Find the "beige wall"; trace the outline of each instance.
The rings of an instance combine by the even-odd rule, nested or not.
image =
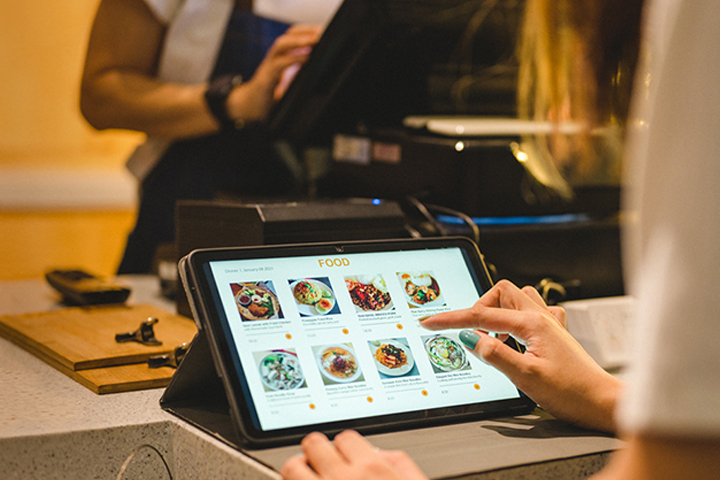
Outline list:
[[[134,216],[133,185],[122,167],[125,159],[142,137],[130,132],[96,132],[85,123],[78,111],[78,87],[90,25],[99,0],[23,0],[0,2],[0,279],[40,276],[50,267],[77,266],[107,275],[114,271]],[[101,186],[93,183],[98,181],[107,182]]]

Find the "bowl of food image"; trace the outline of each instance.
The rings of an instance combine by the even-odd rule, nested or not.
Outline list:
[[[324,315],[332,311],[336,303],[334,295],[331,288],[323,282],[312,279],[300,279],[291,283],[290,287],[297,304],[300,313],[307,316]]]
[[[424,272],[402,272],[397,274],[408,302],[411,306],[420,307],[438,306],[444,304],[439,286],[437,281],[430,273]]]
[[[281,350],[277,350],[269,353],[262,358],[258,365],[260,377],[264,385],[271,390],[275,391],[296,389],[300,387],[304,384],[304,376],[297,357],[294,353]]]
[[[345,277],[345,283],[349,294],[353,303],[359,311],[379,311],[388,310],[393,307],[392,300],[384,280],[380,275],[358,275]]]
[[[242,317],[247,320],[264,320],[268,319],[279,318],[279,304],[276,295],[268,289],[259,286],[255,284],[240,284],[240,288],[235,295],[235,300]]]
[[[454,340],[445,336],[440,335],[428,338],[425,342],[425,346],[427,354],[432,364],[440,370],[446,372],[460,370],[467,366],[468,361],[467,356],[463,348]]]
[[[344,344],[325,345],[319,349],[316,357],[319,368],[322,374],[328,379],[334,382],[343,383],[349,383],[358,379],[362,373],[355,353],[352,348]]]
[[[401,376],[410,372],[414,365],[414,359],[408,346],[398,341],[389,339],[371,342],[373,349],[373,355],[378,371],[383,374],[390,376]]]

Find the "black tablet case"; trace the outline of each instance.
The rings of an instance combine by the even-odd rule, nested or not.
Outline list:
[[[199,330],[184,358],[173,376],[160,401],[161,408],[170,413],[175,415],[237,449],[242,448],[243,443],[239,434],[236,429],[223,383],[216,370],[205,331]]]

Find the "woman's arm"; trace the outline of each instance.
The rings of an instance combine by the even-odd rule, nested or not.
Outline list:
[[[175,139],[195,137],[215,132],[219,129],[219,125],[206,106],[203,96],[208,84],[203,83],[187,85],[159,80],[156,76],[159,56],[166,27],[152,12],[143,0],[102,0],[91,33],[81,87],[81,111],[90,124],[99,129],[116,128],[137,130],[159,138]],[[320,29],[316,27],[292,27],[286,34],[278,38],[253,78],[237,87],[228,99],[228,111],[233,119],[251,121],[262,120],[268,113],[274,101],[273,94],[283,72],[288,66],[305,62],[309,49],[319,39]]]

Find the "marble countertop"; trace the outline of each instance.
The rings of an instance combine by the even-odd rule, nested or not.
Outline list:
[[[3,479],[54,478],[116,478],[123,464],[140,446],[149,445],[156,449],[173,472],[172,478],[278,478],[277,472],[163,411],[158,404],[164,389],[155,389],[117,394],[97,395],[36,357],[5,339],[0,338],[0,462]],[[56,294],[41,279],[0,283],[0,314],[15,314],[63,308]],[[174,311],[174,304],[159,297],[157,279],[139,276],[125,278],[134,290],[129,302],[154,304],[169,311]],[[135,471],[127,470],[126,478],[169,478],[156,471],[149,472],[135,467]],[[137,457],[145,460],[146,452]]]
[[[277,470],[288,457],[298,452],[298,446],[250,452],[240,452],[162,410],[159,405],[162,389],[104,395],[97,395],[14,344],[0,338],[0,462],[5,479],[47,478],[116,478],[127,460],[137,468],[148,468],[153,475],[126,472],[126,478],[171,478],[162,472],[166,464],[174,479],[195,478],[278,478]],[[431,478],[463,477],[472,478],[583,478],[603,466],[609,452],[619,447],[621,442],[608,436],[575,428],[538,411],[533,415],[372,436],[371,441],[379,447],[406,450]],[[0,282],[0,314],[15,314],[59,308],[55,293],[40,279],[15,282]],[[150,301],[169,311],[175,311],[172,303],[159,298],[157,280],[151,277],[129,278],[134,292],[129,302],[144,303]],[[164,462],[151,463],[149,452],[155,452]],[[135,455],[140,447],[149,451]]]

